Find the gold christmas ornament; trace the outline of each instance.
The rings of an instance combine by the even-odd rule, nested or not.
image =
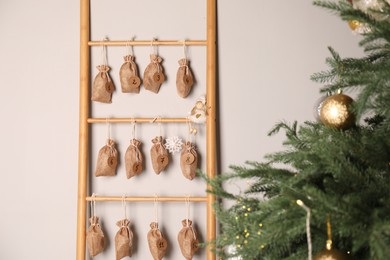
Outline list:
[[[351,258],[350,256],[338,250],[334,249],[328,250],[326,249],[314,256],[314,260],[350,260]]]
[[[355,115],[351,112],[350,107],[354,100],[348,96],[343,94],[339,90],[339,93],[335,95],[330,96],[323,101],[320,111],[320,119],[323,124],[330,127],[334,127],[340,129],[345,130],[351,127],[355,124]]]
[[[341,251],[334,249],[332,249],[332,242],[331,229],[330,218],[328,214],[327,219],[327,231],[328,239],[326,242],[326,249],[320,252],[314,256],[314,260],[351,260],[352,258],[347,254]]]
[[[354,31],[357,30],[361,25],[362,27],[362,23],[358,22],[360,21],[354,20],[349,20],[348,23],[349,27]]]

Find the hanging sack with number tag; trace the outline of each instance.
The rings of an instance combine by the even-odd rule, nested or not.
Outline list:
[[[125,162],[126,174],[128,179],[137,175],[141,174],[141,173],[143,169],[143,158],[142,154],[140,150],[141,143],[140,141],[136,139],[132,139],[128,148],[127,149],[125,156]]]
[[[115,240],[116,260],[119,260],[127,256],[131,257],[132,253],[133,241],[133,232],[130,230],[129,225],[130,221],[128,219],[124,219],[119,221],[115,224],[120,228],[118,232],[116,233]]]
[[[153,146],[152,146],[150,151],[153,169],[157,175],[158,174],[159,174],[168,166],[169,162],[168,152],[163,143],[163,139],[162,136],[157,136],[153,139],[152,140]]]
[[[111,69],[106,65],[100,65],[96,67],[99,71],[99,72],[96,76],[93,82],[92,95],[91,101],[95,101],[105,103],[111,103],[112,95],[112,94],[115,89],[114,85],[112,81],[109,76],[108,71]]]
[[[196,233],[192,225],[192,221],[188,219],[184,219],[183,221],[182,219],[182,226],[183,226],[178,235],[178,241],[182,255],[184,256],[186,260],[191,260],[194,254],[199,247],[199,241],[197,240]]]
[[[178,61],[178,62],[180,66],[178,69],[176,77],[176,82],[177,92],[180,97],[185,98],[188,96],[192,88],[194,81],[192,73],[190,67],[189,69],[188,60],[184,58]]]
[[[163,73],[163,68],[161,64],[160,63],[162,62],[162,58],[158,56],[155,54],[151,54],[150,57],[151,62],[149,63],[144,72],[143,85],[144,83],[145,89],[146,89],[155,93],[158,93],[161,85],[164,81],[165,77]]]
[[[124,62],[122,65],[120,69],[120,76],[121,88],[123,93],[139,93],[140,91],[140,83],[141,83],[140,79],[138,75],[138,71],[136,63],[134,61],[135,56],[129,55],[124,56]]]
[[[102,147],[99,151],[97,162],[96,170],[95,172],[95,176],[115,176],[118,162],[118,153],[116,148],[115,147],[115,143],[112,139],[108,139],[106,145]]]
[[[198,156],[194,146],[191,142],[187,141],[186,143],[182,145],[183,148],[181,152],[180,163],[181,168],[183,176],[190,180],[194,179],[196,175]]]
[[[147,236],[149,248],[154,260],[162,260],[166,252],[168,246],[168,242],[163,236],[161,232],[158,227],[158,223],[154,222],[153,221],[150,225],[151,229],[148,233]]]
[[[95,256],[102,252],[103,252],[105,245],[105,241],[104,234],[99,223],[99,218],[95,216],[94,216],[89,219],[90,225],[90,227],[88,228],[86,237],[88,249],[90,256],[94,257]]]

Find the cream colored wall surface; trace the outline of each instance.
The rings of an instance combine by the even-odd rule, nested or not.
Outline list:
[[[1,206],[0,223],[0,259],[66,260],[75,258],[76,231],[79,71],[79,2],[60,0],[0,0],[0,73],[2,94],[0,98],[1,138],[0,171],[3,177],[0,183]],[[347,25],[331,14],[312,5],[310,1],[219,0],[218,5],[218,67],[220,142],[220,172],[229,172],[228,165],[241,164],[248,160],[260,161],[265,154],[282,149],[283,134],[267,138],[267,132],[280,120],[301,122],[313,119],[313,105],[320,96],[318,91],[319,85],[310,81],[310,75],[325,68],[324,60],[329,54],[326,47],[331,45],[344,56],[361,56],[361,51],[358,47],[359,36],[353,35]],[[112,1],[92,0],[91,38],[98,41],[107,35],[111,40],[123,40],[134,36],[139,40],[157,38],[162,39],[205,39],[205,0],[116,0]],[[175,88],[175,75],[183,50],[179,47],[159,47],[159,53],[164,59],[163,63],[168,79],[157,95],[142,89],[139,95],[121,94],[118,73],[126,49],[122,47],[108,47],[108,60],[117,90],[114,94],[112,104],[93,104],[90,109],[93,117],[172,116],[185,116],[198,96],[205,93],[205,47],[189,47],[189,57],[197,82],[189,99],[182,99],[177,96]],[[174,154],[171,167],[158,177],[152,172],[149,154],[152,138],[159,132],[156,124],[138,124],[137,137],[144,143],[143,150],[147,160],[145,175],[129,180],[125,178],[123,161],[119,166],[117,177],[108,178],[91,178],[91,189],[101,195],[187,195],[204,195],[204,185],[201,180],[188,181],[181,176],[178,156]],[[127,203],[127,209],[138,241],[133,259],[151,259],[147,246],[146,235],[153,217],[153,205],[146,203]],[[160,224],[170,243],[171,249],[165,259],[182,259],[176,240],[185,211],[184,203],[159,204]],[[119,203],[98,203],[97,210],[109,241],[107,250],[94,259],[114,259],[114,238],[117,228],[114,223],[124,215]],[[93,174],[98,149],[104,145],[107,131],[104,123],[91,126],[91,154],[90,170]],[[112,126],[113,137],[117,140],[120,155],[124,156],[131,134],[130,124],[117,124]],[[205,206],[192,202],[191,215],[199,231],[201,240],[205,238]],[[150,47],[135,47],[134,50],[141,74],[149,61]],[[166,137],[177,135],[186,139],[186,129],[184,125],[169,124],[162,127]],[[196,142],[202,158],[201,169],[205,168],[205,127],[200,127]],[[95,67],[100,61],[100,47],[93,47],[91,53],[92,77],[97,73]],[[202,249],[193,259],[206,259]],[[231,185],[245,188],[245,182]]]

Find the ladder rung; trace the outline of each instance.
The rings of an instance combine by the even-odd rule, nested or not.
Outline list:
[[[151,40],[138,40],[136,41],[89,41],[88,44],[90,46],[103,46],[101,45],[110,46],[128,46],[126,45],[135,46],[151,46],[152,42]],[[183,46],[184,42],[185,41],[179,40],[162,40],[164,41],[155,40],[152,45],[169,46]],[[190,45],[197,46],[206,46],[208,41],[204,40],[186,40],[185,43],[188,47]]]
[[[94,201],[101,201],[105,202],[110,201],[118,201],[120,202],[124,200],[130,202],[152,202],[156,201],[161,202],[185,202],[189,200],[191,202],[207,202],[207,197],[202,197],[174,196],[163,196],[159,197],[151,196],[131,196],[123,198],[122,196],[98,196],[92,197],[90,196],[85,198],[88,201],[96,200]]]
[[[105,123],[109,122],[110,123],[130,123],[134,122],[139,123],[151,123],[155,122],[168,123],[184,123],[188,122],[188,118],[88,118],[87,121],[89,123]]]

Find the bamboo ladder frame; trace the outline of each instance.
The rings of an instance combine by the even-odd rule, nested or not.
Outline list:
[[[76,260],[85,260],[86,252],[86,240],[87,202],[91,200],[87,195],[89,148],[89,124],[106,122],[106,118],[89,118],[89,113],[90,63],[90,47],[99,45],[120,46],[124,46],[129,43],[126,41],[114,41],[96,42],[90,41],[90,0],[80,0],[80,97],[79,120],[79,145],[78,168],[78,196],[77,219],[77,233]],[[206,171],[208,176],[212,178],[216,175],[216,0],[205,0],[207,3],[207,40],[198,40],[186,41],[186,45],[206,46],[206,58],[207,62],[206,69],[206,89],[208,114],[206,124]],[[204,197],[191,197],[191,201],[196,202],[205,202],[207,205],[207,225],[206,240],[210,241],[216,238],[216,220],[214,211],[212,206],[215,201],[215,196],[209,193]],[[138,122],[150,122],[151,118],[117,118],[108,120],[110,122],[117,123],[130,122],[135,119]],[[143,202],[153,202],[155,197],[126,197],[126,201]],[[186,122],[187,118],[160,118],[158,122],[171,123],[182,123]],[[182,45],[182,41],[155,41],[154,45],[178,46]],[[159,197],[159,201],[164,202],[175,202],[184,201],[185,197],[175,197]],[[96,201],[121,201],[122,197],[96,197]],[[150,45],[150,41],[132,41],[131,45],[145,46]],[[215,260],[217,256],[207,247],[207,260]],[[207,186],[208,190],[212,187]]]

